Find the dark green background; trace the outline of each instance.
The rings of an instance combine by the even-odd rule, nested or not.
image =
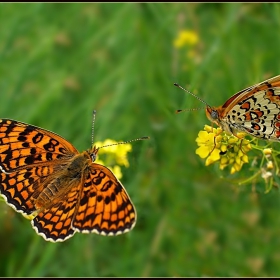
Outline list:
[[[91,147],[92,110],[96,108],[95,141],[102,141],[108,138],[118,140],[128,140],[143,136],[150,136],[151,140],[133,142],[133,152],[129,154],[130,168],[124,170],[122,181],[137,209],[138,220],[134,229],[126,234],[114,237],[106,237],[93,234],[76,234],[66,242],[54,244],[46,241],[35,233],[29,222],[4,203],[0,203],[0,276],[135,276],[280,276],[280,194],[276,188],[266,195],[261,191],[256,192],[250,185],[239,187],[220,178],[221,172],[214,166],[204,167],[204,161],[195,154],[197,134],[208,121],[203,110],[175,114],[175,109],[204,107],[199,101],[173,86],[173,82],[178,82],[214,106],[222,105],[235,92],[280,73],[280,4],[239,4],[141,3],[38,4],[0,4],[0,117],[14,119],[36,125],[55,132],[67,139],[81,151]],[[187,49],[178,50],[173,47],[173,42],[181,29],[190,29],[199,34],[199,42],[194,48],[196,60],[186,57]]]

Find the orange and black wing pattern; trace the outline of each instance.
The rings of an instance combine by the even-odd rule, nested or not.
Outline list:
[[[76,230],[72,228],[72,223],[77,207],[77,201],[79,200],[80,192],[82,187],[81,183],[79,184],[73,184],[68,192],[56,202],[50,205],[38,213],[38,215],[30,222],[37,233],[37,234],[41,235],[45,240],[53,242],[61,242],[73,236]]]
[[[16,211],[29,215],[36,210],[34,205],[32,199],[36,198],[46,185],[46,181],[59,167],[62,168],[64,162],[73,157],[78,151],[67,141],[58,135],[38,127],[12,120],[6,119],[0,119],[0,190],[1,194],[9,205],[13,207]]]
[[[206,106],[206,115],[210,121],[215,123],[228,133],[233,133],[236,131],[243,131],[255,137],[275,141],[280,141],[280,75],[278,75],[265,81],[247,88],[237,93],[227,100],[222,106],[214,107]]]
[[[88,173],[85,178],[83,189],[75,218],[73,222],[73,227],[78,231],[85,233],[93,232],[104,235],[117,235],[129,231],[134,227],[136,220],[136,211],[126,191],[122,185],[111,171],[103,165],[92,163]]]
[[[63,138],[56,134],[38,127],[3,118],[0,122],[0,192],[8,204],[27,218],[32,219],[31,223],[36,232],[49,242],[61,242],[73,236],[76,231],[86,233],[94,232],[98,234],[109,235],[115,235],[127,232],[134,227],[136,220],[136,211],[125,189],[112,172],[104,166],[93,162],[98,150],[94,148],[90,153],[86,152],[80,153],[68,142]]]

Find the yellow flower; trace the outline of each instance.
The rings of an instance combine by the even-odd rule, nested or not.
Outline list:
[[[100,142],[100,141],[95,143],[96,148],[97,147],[101,147],[103,148],[98,151],[99,154],[113,153],[116,153],[117,148],[118,150],[118,145],[114,145],[117,143],[115,140],[110,139],[106,139],[104,142]],[[103,147],[103,146],[107,146],[108,147]]]
[[[216,146],[215,142],[217,141],[218,134],[219,134],[223,131],[219,128],[213,128],[207,125],[205,125],[204,130],[199,132],[198,136],[195,141],[196,141],[199,147],[199,148],[196,149],[196,154],[197,154],[202,158],[206,158],[211,153],[210,158],[207,165],[219,159],[220,158],[219,151]],[[210,128],[211,130],[208,129]]]
[[[274,167],[273,162],[272,161],[268,161],[267,164],[267,169],[273,169]]]
[[[192,46],[197,44],[199,39],[198,35],[195,31],[189,30],[182,30],[181,32],[180,30],[178,37],[174,40],[173,44],[175,48],[181,48],[184,46],[188,45]]]
[[[105,165],[103,161],[99,159],[98,160],[98,156],[97,154],[97,159],[93,162],[101,165]]]
[[[127,157],[127,153],[131,151],[132,151],[132,146],[130,143],[120,144],[114,140],[110,139],[106,139],[104,142],[100,142],[100,141],[95,143],[95,146],[100,148],[98,151],[97,158],[95,162],[96,163],[101,164],[109,168],[115,175],[118,179],[121,179],[122,175],[121,169],[119,165],[122,165],[128,168],[129,164]]]
[[[215,162],[220,162],[220,169],[223,170],[226,166],[231,165],[230,173],[232,174],[238,171],[240,171],[244,163],[248,163],[248,156],[245,154],[251,149],[251,145],[247,139],[241,138],[244,137],[244,133],[238,133],[237,137],[233,135],[229,135],[220,128],[212,128],[211,126],[205,125],[204,130],[199,132],[196,141],[199,147],[196,149],[196,153],[202,158],[206,158],[205,165],[207,166]]]
[[[263,149],[264,156],[265,154],[268,158],[271,154],[272,152],[272,149],[270,148],[267,148]]]
[[[124,145],[119,145],[118,149],[116,153],[116,162],[121,165],[124,165],[125,167],[129,167],[129,163],[126,156],[128,152],[130,152],[132,149],[132,145],[130,144],[122,144]]]
[[[211,153],[206,160],[205,165],[207,166],[215,162],[216,160],[217,162],[220,158],[220,150],[216,148],[213,149]]]
[[[118,179],[121,179],[122,178],[122,174],[120,166],[116,165],[114,166],[111,168],[110,168],[114,174]]]

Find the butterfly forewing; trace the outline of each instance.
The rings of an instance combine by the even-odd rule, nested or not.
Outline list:
[[[73,227],[79,231],[84,232],[94,232],[105,235],[114,235],[123,233],[132,229],[136,221],[136,211],[127,193],[122,185],[108,168],[98,164],[92,163],[84,183],[84,186],[79,205],[73,224]]]
[[[270,88],[276,88],[280,87],[280,75],[277,76],[269,79],[265,81],[255,85],[249,87],[240,91],[235,94],[225,102],[225,104],[220,108],[223,108],[223,115],[225,115],[231,110],[233,106],[253,96],[257,95],[261,95],[260,92],[264,91]]]
[[[41,128],[16,121],[7,119],[0,119],[0,167],[4,172],[8,172],[23,168],[27,166],[38,164],[51,161],[65,157],[71,157],[78,152],[74,147],[74,146],[58,135],[46,130],[42,129]]]
[[[8,204],[12,206],[17,211],[29,215],[36,210],[33,200],[38,196],[46,186],[53,172],[57,169],[61,168],[66,159],[71,158],[77,151],[71,144],[61,137],[49,131],[30,125],[13,120],[1,119],[0,122],[0,172],[0,190]]]

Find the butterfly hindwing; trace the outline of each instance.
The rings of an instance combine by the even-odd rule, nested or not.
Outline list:
[[[63,241],[69,238],[74,235],[75,231],[72,227],[72,222],[75,215],[76,210],[77,206],[77,201],[79,201],[79,197],[82,186],[83,185],[74,183],[71,187],[65,194],[63,197],[42,209],[38,214],[31,222],[33,227],[39,235],[43,236],[47,241],[57,242],[58,241]]]
[[[41,166],[23,169],[14,172],[8,173],[0,172],[0,191],[6,202],[10,205],[17,211],[24,214],[28,215],[37,210],[33,201],[36,199],[46,186],[47,182],[54,170],[54,166],[49,165],[47,166]]]
[[[133,228],[136,220],[136,211],[127,193],[122,185],[108,168],[99,164],[92,163],[89,171],[85,179],[81,197],[73,225],[74,228],[82,232],[94,232],[105,235],[114,235],[123,233]]]

